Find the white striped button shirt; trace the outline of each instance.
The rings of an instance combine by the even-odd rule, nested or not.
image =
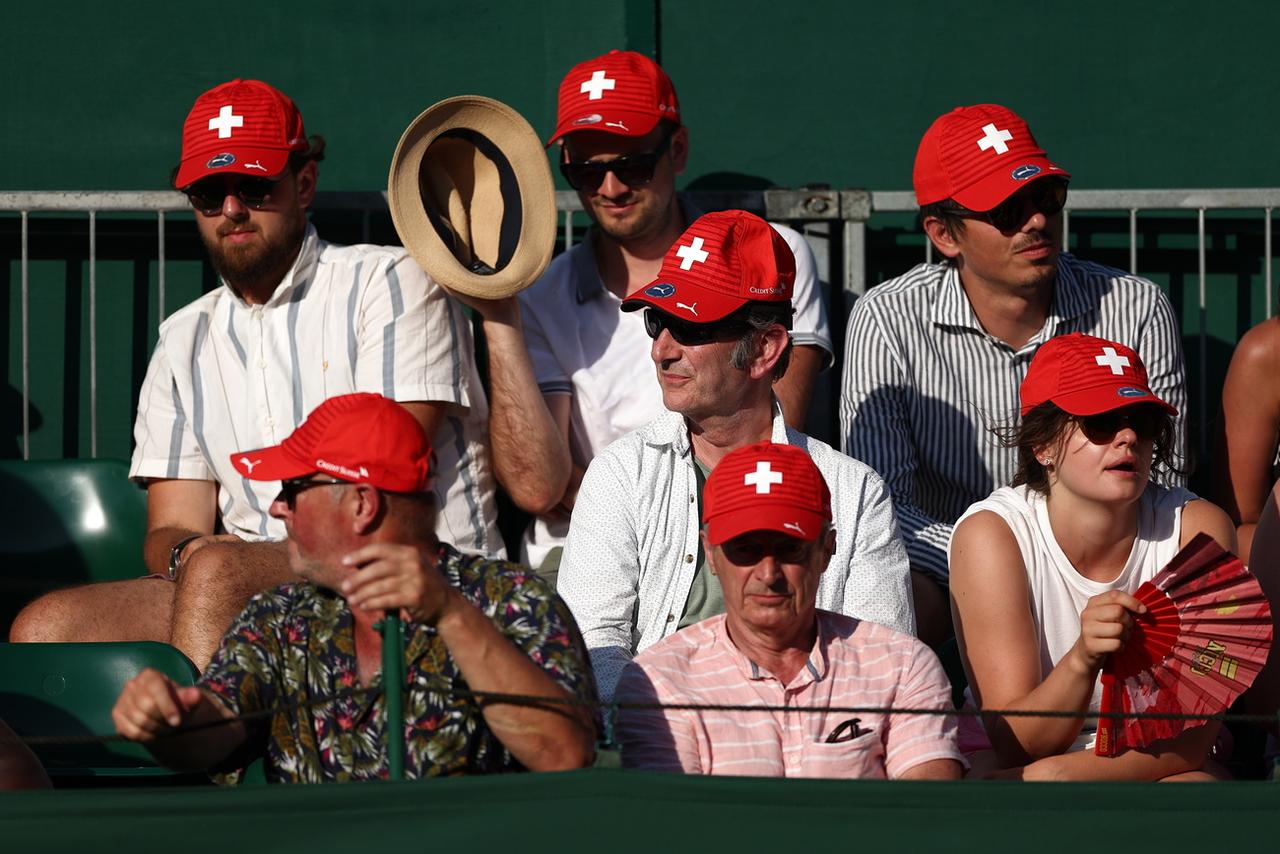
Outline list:
[[[1011,481],[1016,469],[1016,450],[1003,448],[992,429],[1015,425],[1019,414],[1018,390],[1035,350],[1052,336],[1080,332],[1126,344],[1138,352],[1148,370],[1151,390],[1178,409],[1178,449],[1184,446],[1186,394],[1179,324],[1167,297],[1153,282],[1064,254],[1060,255],[1054,297],[1044,327],[1018,351],[983,331],[952,264],[923,264],[874,288],[855,304],[848,323],[840,405],[843,451],[875,468],[891,488],[912,567],[947,580],[947,547],[954,521],[972,504]]]
[[[933,710],[952,709],[949,682],[937,658],[921,641],[881,625],[820,610],[816,613],[817,637],[804,668],[786,685],[744,655],[728,635],[725,616],[714,617],[679,631],[637,656],[624,672],[615,697],[619,703],[795,707],[823,712],[667,709],[621,709],[618,716],[618,733],[624,766],[687,773],[785,777],[898,778],[914,766],[941,758],[964,763],[956,743],[956,718],[950,715],[857,713],[859,736],[831,743],[826,738],[853,714],[826,710],[833,706]]]
[[[140,395],[130,476],[138,480],[171,478],[217,481],[218,507],[225,530],[251,541],[284,539],[284,524],[266,513],[280,484],[244,479],[230,463],[232,453],[278,444],[317,406],[329,397],[359,391],[375,392],[400,401],[436,401],[450,405],[433,445],[437,460],[438,536],[463,550],[495,553],[501,552],[485,433],[487,404],[474,363],[471,328],[457,303],[429,278],[402,248],[365,245],[344,247],[323,242],[308,225],[298,259],[265,305],[248,305],[225,284],[184,307],[164,321]]]

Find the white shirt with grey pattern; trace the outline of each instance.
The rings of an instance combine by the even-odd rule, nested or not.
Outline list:
[[[244,479],[231,465],[231,454],[280,443],[326,398],[359,391],[375,392],[399,401],[429,401],[447,404],[446,416],[435,439],[439,537],[462,550],[502,556],[486,437],[487,404],[474,361],[471,328],[460,308],[401,248],[367,245],[341,246],[322,241],[309,224],[296,262],[265,305],[248,305],[224,283],[165,319],[140,395],[130,476],[138,481],[173,478],[217,481],[219,514],[226,531],[251,541],[284,539],[284,524],[267,513],[280,484]]]

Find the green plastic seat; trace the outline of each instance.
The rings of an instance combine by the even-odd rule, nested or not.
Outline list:
[[[128,464],[119,460],[97,459],[93,460],[0,461],[0,494],[5,495],[5,512],[0,515],[0,631],[0,639],[5,638],[13,618],[23,605],[49,590],[82,583],[133,578],[144,574],[142,543],[146,528],[146,492],[128,480]]]
[[[180,651],[166,644],[151,642],[114,642],[108,643],[24,644],[0,643],[0,717],[21,737],[45,737],[71,739],[115,734],[110,712],[125,683],[145,667],[155,668],[182,685],[193,685],[198,677],[197,669]],[[66,776],[84,777],[142,775],[175,775],[159,765],[141,745],[123,741],[101,742],[87,741],[83,743],[32,746],[51,777]]]

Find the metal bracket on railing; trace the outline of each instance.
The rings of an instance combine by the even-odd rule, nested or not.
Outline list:
[[[840,218],[840,193],[823,187],[815,188],[785,189],[781,188],[765,190],[763,194],[764,200],[765,219],[772,221],[807,220],[834,220]]]

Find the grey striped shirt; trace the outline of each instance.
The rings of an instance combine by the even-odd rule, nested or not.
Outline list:
[[[1184,446],[1186,392],[1179,324],[1167,297],[1153,282],[1064,254],[1059,258],[1057,284],[1047,320],[1038,334],[1017,350],[984,332],[951,264],[923,264],[870,290],[853,308],[848,324],[840,406],[843,451],[875,468],[891,488],[912,567],[947,580],[947,546],[954,521],[971,505],[1012,480],[1016,467],[1016,451],[1002,447],[993,429],[1015,425],[1019,408],[1018,388],[1039,345],[1055,335],[1080,332],[1124,343],[1137,351],[1148,369],[1151,390],[1178,409],[1178,444]]]
[[[486,440],[487,404],[474,363],[471,330],[459,306],[400,248],[365,245],[345,247],[321,241],[309,225],[297,260],[265,305],[248,305],[224,284],[166,318],[140,394],[130,477],[141,480],[173,478],[217,481],[219,513],[225,530],[248,540],[284,539],[284,524],[267,513],[279,483],[244,479],[231,464],[230,455],[279,443],[320,403],[332,396],[358,391],[376,392],[399,401],[431,401],[446,404],[446,415],[433,443],[437,463],[438,536],[463,550],[502,554]]]

